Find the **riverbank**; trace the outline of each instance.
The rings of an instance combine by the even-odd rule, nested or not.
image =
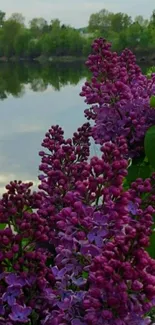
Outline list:
[[[149,64],[154,65],[155,63],[155,54],[152,54],[150,55],[147,54],[142,56],[136,55],[137,62],[140,63]]]
[[[0,62],[4,62],[2,63],[9,62],[38,62],[44,64],[44,63],[57,62],[61,62],[65,63],[70,62],[84,62],[86,61],[86,57],[80,56],[82,57],[76,56],[49,56],[51,57],[43,56],[44,55],[33,58],[28,57],[26,58],[18,57],[14,56],[9,58],[5,57],[0,57]],[[150,54],[146,53],[145,54],[135,53],[137,60],[138,63],[141,63],[153,65],[155,64],[155,55],[154,53]]]
[[[57,56],[52,57],[41,56],[34,58],[30,58],[12,57],[9,58],[5,57],[0,57],[0,62],[32,62],[36,61],[40,63],[58,62],[76,62],[80,61],[83,62],[87,59],[85,57],[69,56]]]

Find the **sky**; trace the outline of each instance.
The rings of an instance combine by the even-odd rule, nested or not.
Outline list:
[[[142,15],[146,18],[150,17],[152,12],[155,8],[155,4],[154,0],[104,0],[54,0],[0,0],[0,10],[1,10],[7,13],[7,17],[16,12],[22,13],[26,18],[27,23],[31,19],[35,17],[42,17],[49,21],[52,19],[59,18],[62,23],[71,25],[75,27],[82,27],[87,26],[89,18],[91,14],[99,11],[104,8],[110,11],[115,12],[122,12],[127,13],[133,17],[138,15]]]

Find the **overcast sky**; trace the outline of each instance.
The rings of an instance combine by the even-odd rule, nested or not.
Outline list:
[[[42,0],[0,0],[0,9],[6,12],[8,17],[15,12],[20,12],[25,16],[27,21],[34,17],[43,17],[49,21],[50,20],[58,17],[61,21],[63,23],[72,25],[76,27],[82,27],[87,25],[90,15],[104,8],[114,12],[122,12],[127,13],[134,17],[139,14],[144,16],[146,18],[150,17],[152,12],[155,7],[155,1],[153,0],[104,0]]]

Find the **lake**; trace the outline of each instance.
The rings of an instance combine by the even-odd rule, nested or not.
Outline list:
[[[38,155],[44,135],[51,125],[59,124],[64,129],[66,137],[71,137],[74,131],[86,121],[83,113],[85,108],[84,99],[79,96],[82,86],[89,73],[82,62],[78,63],[53,63],[49,65],[41,65],[37,63],[29,64],[24,64],[10,63],[0,64],[0,156],[0,194],[4,193],[4,187],[10,180],[14,180],[33,181],[35,188],[37,185],[38,167],[41,159]]]
[[[64,129],[66,137],[71,137],[73,132],[85,121],[83,113],[85,108],[84,99],[79,96],[79,93],[87,75],[87,71],[82,63],[53,64],[46,66],[42,66],[38,64],[10,64],[0,64],[0,156],[0,194],[4,192],[4,187],[9,181],[14,179],[26,181],[31,179],[37,186],[38,167],[41,159],[38,155],[44,135],[51,125],[59,124]]]

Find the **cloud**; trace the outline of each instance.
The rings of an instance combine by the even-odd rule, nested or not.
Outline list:
[[[110,11],[117,12],[124,12],[135,17],[135,16],[140,14],[148,18],[151,14],[155,6],[153,0],[145,1],[147,0],[132,0],[128,1],[120,0],[103,0],[77,0],[79,1],[71,0],[29,0],[25,1],[19,0],[5,0],[1,6],[1,10],[7,11],[7,15],[11,15],[14,12],[21,12],[26,17],[27,21],[34,17],[41,16],[50,21],[50,20],[54,18],[58,18],[64,23],[74,25],[75,27],[79,27],[87,25],[89,18],[91,14],[100,10],[104,8]]]
[[[20,176],[19,178],[17,174],[16,175],[11,173],[12,174],[6,173],[8,174],[0,174],[0,197],[4,192],[5,194],[6,190],[5,186],[10,183],[10,181],[19,180],[20,180]],[[24,175],[23,173],[23,177],[22,180],[24,183],[33,182],[32,190],[33,188],[33,190],[37,190],[38,184],[39,186],[40,181],[36,179],[28,179],[26,174]]]

